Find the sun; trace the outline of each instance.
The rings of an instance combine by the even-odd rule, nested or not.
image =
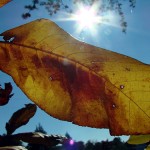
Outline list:
[[[58,17],[60,18],[56,20],[59,21],[72,21],[74,22],[73,27],[75,27],[75,33],[79,34],[79,36],[84,35],[82,34],[87,34],[87,33],[95,37],[98,36],[100,29],[100,25],[112,26],[117,27],[115,21],[116,23],[116,20],[113,13],[111,11],[105,12],[105,13],[100,10],[101,6],[101,3],[97,2],[94,2],[93,5],[89,5],[79,2],[74,6],[73,11],[70,15],[70,13],[66,13],[62,12],[61,16]]]
[[[96,7],[94,6],[96,5],[90,6],[92,7],[88,6],[80,5],[75,13],[72,15],[72,19],[76,21],[77,27],[78,32],[79,32],[85,29],[92,31],[94,31],[94,30],[99,23],[101,23],[102,19],[98,13],[97,13],[98,11]]]
[[[75,20],[78,22],[79,26],[83,27],[82,28],[86,27],[87,28],[93,28],[91,27],[95,25],[94,24],[99,22],[98,18],[95,13],[92,9],[88,8],[84,7],[86,8],[80,8],[80,11],[79,9],[75,16]]]

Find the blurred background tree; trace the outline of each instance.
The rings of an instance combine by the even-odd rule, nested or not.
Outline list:
[[[16,141],[11,138],[10,138],[5,134],[1,135],[0,136],[0,147],[8,145],[6,146],[21,146],[24,144],[20,141]]]
[[[49,148],[43,145],[37,144],[31,144],[29,143],[26,148],[29,150],[49,150]],[[47,133],[44,129],[40,123],[36,126],[36,128],[34,132],[39,132],[44,134],[48,134]]]
[[[120,18],[119,20],[121,28],[122,28],[122,32],[124,32],[125,34],[127,27],[127,23],[125,17],[124,11],[123,9],[123,5],[128,3],[129,7],[131,7],[131,12],[134,7],[135,7],[136,1],[137,0],[65,0],[32,0],[30,4],[25,6],[26,12],[22,14],[22,17],[25,19],[29,18],[34,10],[38,10],[39,7],[42,6],[46,9],[49,15],[51,16],[55,14],[61,10],[64,10],[69,13],[74,13],[75,9],[74,8],[75,5],[79,5],[82,4],[85,6],[89,6],[89,7],[95,4],[95,3],[100,4],[99,7],[97,14],[98,15],[102,15],[107,12],[112,11],[118,14]]]

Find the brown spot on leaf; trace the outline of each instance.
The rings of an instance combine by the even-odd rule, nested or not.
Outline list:
[[[19,69],[23,77],[27,77],[29,73],[28,70],[28,68],[26,67],[20,66]]]
[[[2,47],[1,50],[3,55],[1,55],[0,59],[1,57],[1,61],[3,61],[4,60],[6,64],[7,61],[7,63],[11,60],[10,57],[9,51],[8,51],[6,47]]]
[[[16,47],[12,47],[12,49],[11,50],[14,57],[14,58],[18,60],[18,61],[23,59],[22,52],[21,53],[20,48]]]
[[[43,64],[45,67],[50,69],[57,68],[57,69],[60,68],[60,63],[59,65],[58,58],[57,57],[53,57],[49,55],[45,56],[44,55],[41,59]]]
[[[106,113],[104,109],[103,101],[99,101],[104,98],[105,98],[105,94],[103,94],[104,86],[105,83],[103,79],[98,78],[98,76],[91,73],[90,73],[88,69],[84,67],[78,66],[75,67],[75,65],[70,68],[74,68],[73,70],[68,70],[72,72],[71,76],[69,76],[69,72],[67,70],[65,74],[68,74],[69,78],[68,83],[68,88],[71,96],[73,107],[73,111],[72,115],[75,124],[76,123],[82,125],[86,125],[87,121],[91,126],[96,127],[107,127],[107,117]],[[96,126],[95,122],[98,122]],[[80,116],[78,115],[79,113],[80,115]],[[99,117],[102,116],[104,117]]]
[[[75,42],[79,48],[83,45],[83,43],[73,38],[52,22],[47,20],[42,19],[39,21],[35,21],[7,31],[1,34],[3,36],[8,40],[12,37],[16,38],[11,42],[13,43],[5,42],[0,43],[0,68],[5,72],[11,75],[15,81],[28,97],[46,112],[54,117],[64,120],[71,121],[79,125],[101,128],[109,128],[114,135],[131,134],[137,133],[137,118],[143,118],[143,124],[138,129],[138,133],[150,133],[149,122],[149,111],[147,108],[150,102],[142,103],[142,107],[137,104],[137,100],[141,99],[144,92],[144,99],[149,100],[149,95],[150,89],[149,85],[150,77],[150,67],[136,60],[117,53],[92,46],[84,43],[84,49],[80,50],[74,46]],[[132,117],[131,115],[131,106],[129,105],[132,101],[136,104],[137,108],[133,107]],[[120,87],[121,83],[125,83],[128,88],[127,90],[121,90],[125,87]],[[27,69],[21,69],[20,66],[27,66]],[[25,59],[21,60],[20,51]],[[39,44],[33,45],[35,43],[39,43],[40,38],[43,41]],[[55,48],[51,54],[51,48]],[[129,126],[129,121],[133,127]],[[63,39],[61,42],[57,39]],[[66,47],[69,43],[70,47]],[[140,90],[142,86],[144,89]],[[39,70],[38,67],[42,67]],[[135,74],[139,71],[139,74]]]
[[[35,56],[32,56],[32,59],[33,65],[34,63],[37,69],[42,67],[41,63],[37,55],[33,55]]]
[[[101,66],[97,63],[93,62],[95,63],[91,63],[91,65],[90,69],[96,72],[102,71],[101,70]]]
[[[131,71],[130,68],[124,68],[128,71]]]
[[[62,65],[62,70],[66,79],[68,80],[68,84],[74,84],[74,82],[77,82],[76,79],[77,74],[76,76],[77,71],[76,73],[76,68],[75,64],[70,63],[66,65]]]

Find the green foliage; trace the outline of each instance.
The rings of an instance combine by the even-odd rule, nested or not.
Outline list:
[[[31,144],[29,143],[26,148],[29,150],[48,150],[50,149],[46,146],[39,144]],[[47,134],[47,133],[44,129],[42,125],[39,123],[36,127],[35,132],[39,132],[42,133]]]

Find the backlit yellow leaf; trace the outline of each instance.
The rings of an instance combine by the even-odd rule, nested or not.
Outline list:
[[[129,141],[128,139],[127,143],[132,144],[142,144],[150,142],[150,135],[132,135],[131,137],[130,135]]]
[[[23,90],[25,94],[41,108],[53,117],[63,120],[70,121],[78,125],[99,128],[109,128],[112,135],[133,134],[150,134],[150,66],[129,57],[87,44],[79,41],[75,39],[60,28],[54,23],[48,20],[40,19],[10,30],[1,34],[4,38],[5,42],[0,42],[0,69],[6,73],[11,75],[18,86]]]
[[[146,149],[146,150],[150,150],[150,144]]]
[[[0,0],[0,7],[4,6],[6,4],[12,0]]]

